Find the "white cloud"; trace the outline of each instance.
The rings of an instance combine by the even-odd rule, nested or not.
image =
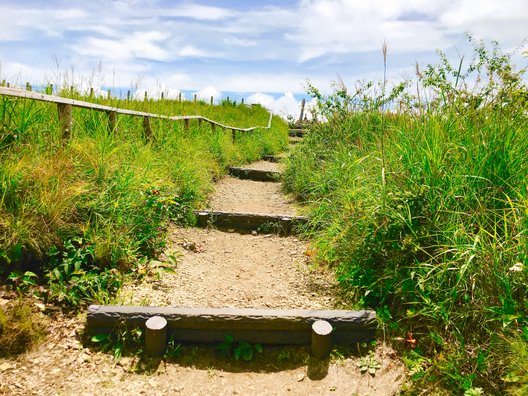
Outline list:
[[[287,92],[278,98],[274,98],[273,96],[259,92],[251,95],[247,98],[246,103],[251,104],[260,104],[264,107],[270,110],[275,114],[279,115],[284,118],[292,117],[294,119],[298,119],[300,115],[301,105],[301,100],[297,100],[291,92]],[[305,110],[305,114],[308,119],[311,119],[311,107],[315,105],[315,101],[313,100],[310,102],[306,103]]]
[[[212,86],[207,86],[201,90],[196,92],[195,93],[198,99],[202,100],[209,101],[212,96],[214,101],[218,100],[222,95],[222,93],[214,87]]]

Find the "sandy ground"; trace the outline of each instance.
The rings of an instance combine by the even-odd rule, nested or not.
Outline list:
[[[360,356],[348,349],[338,348],[330,358],[322,361],[312,358],[306,348],[265,347],[251,362],[237,361],[232,357],[220,357],[213,346],[183,346],[180,357],[162,360],[142,360],[133,356],[126,356],[116,363],[111,354],[98,351],[93,344],[80,342],[85,320],[82,316],[74,318],[55,313],[49,325],[50,334],[47,340],[33,351],[11,359],[0,360],[0,394],[13,395],[265,395],[395,395],[405,380],[405,368],[392,350],[385,346],[377,346],[374,357],[382,365],[375,375],[362,374],[357,366]],[[243,235],[210,229],[174,228],[170,232],[166,253],[159,259],[174,270],[150,276],[137,283],[125,285],[117,301],[125,304],[198,307],[252,307],[321,309],[338,307],[334,292],[335,282],[333,274],[311,265],[307,242],[291,237],[282,238],[274,235]],[[259,213],[294,214],[298,211],[282,193],[278,183],[242,181],[228,177],[219,182],[211,201],[212,210],[253,211]],[[260,163],[255,166],[269,166]]]

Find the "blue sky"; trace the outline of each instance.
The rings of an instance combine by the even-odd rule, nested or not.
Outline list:
[[[505,51],[525,49],[528,35],[528,0],[311,0],[289,1],[270,0],[254,1],[232,0],[171,1],[167,0],[92,0],[44,1],[0,0],[0,78],[21,84],[51,82],[57,85],[74,83],[79,86],[136,88],[154,95],[177,95],[178,91],[197,92],[204,97],[219,96],[226,92],[243,92],[249,100],[262,102],[271,107],[295,108],[307,78],[323,91],[329,91],[332,82],[340,78],[349,86],[360,80],[380,79],[383,68],[381,45],[385,39],[388,43],[388,74],[393,80],[413,76],[416,61],[423,65],[436,61],[435,49],[443,49],[454,59],[469,52],[464,36],[467,31],[481,40],[497,40]],[[526,58],[516,56],[519,66],[526,66]]]

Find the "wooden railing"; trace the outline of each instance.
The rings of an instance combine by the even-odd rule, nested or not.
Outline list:
[[[266,129],[270,129],[273,114],[269,112],[270,114],[267,126],[256,126],[248,128],[242,128],[226,125],[202,116],[170,116],[117,108],[88,102],[34,92],[14,88],[0,87],[0,95],[34,100],[57,104],[59,121],[63,139],[67,139],[71,136],[72,124],[72,107],[88,109],[105,112],[108,114],[110,131],[115,131],[117,127],[117,114],[141,117],[143,118],[143,126],[145,135],[149,140],[152,136],[152,132],[150,123],[150,119],[161,119],[175,121],[184,121],[186,129],[190,129],[190,120],[198,120],[199,123],[206,122],[210,124],[213,130],[217,127],[232,130],[233,141],[236,141],[236,132],[249,132],[259,128]]]

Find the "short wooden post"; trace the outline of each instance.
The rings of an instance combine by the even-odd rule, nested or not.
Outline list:
[[[8,88],[10,88],[10,84],[8,81],[6,84],[7,89]]]
[[[129,89],[127,92],[127,101],[130,101],[131,95],[131,93]]]
[[[216,128],[216,124],[212,122],[210,122],[211,128],[213,133],[214,131],[215,133]]]
[[[167,320],[160,316],[153,316],[146,321],[145,326],[145,352],[148,356],[155,357],[160,357],[164,355],[166,350],[167,344]]]
[[[110,112],[107,112],[109,119],[108,117],[109,122],[108,125],[110,134],[111,133],[115,133],[117,130],[117,112],[113,111],[108,111]]]
[[[182,94],[183,93],[179,92],[178,99],[179,102],[183,101],[182,100]]]
[[[161,92],[161,99],[163,102],[164,98],[164,92]]]
[[[234,129],[232,129],[232,141],[234,145],[236,142],[236,130]]]
[[[244,105],[244,98],[241,98],[241,104]]]
[[[203,120],[200,118],[198,120],[199,127],[203,126],[202,125]]]
[[[144,133],[147,140],[150,141],[152,138],[152,132],[150,120],[150,117],[146,116],[144,117],[143,118],[143,123]]]
[[[194,94],[194,98],[193,101],[196,102],[197,100],[197,94]]]
[[[333,329],[331,324],[329,322],[322,320],[318,320],[312,324],[311,350],[313,355],[318,358],[323,359],[327,357],[330,353],[332,344],[331,335]]]
[[[72,86],[70,86],[70,95],[73,96],[74,92],[74,87]]]
[[[53,84],[49,84],[49,95],[53,95]]]
[[[188,119],[184,119],[184,127],[187,132],[190,128],[190,120]]]
[[[7,86],[6,85],[6,81],[7,80],[3,79],[0,85],[3,87]]]
[[[26,91],[31,91],[31,86],[29,82],[26,82]]]
[[[301,104],[301,110],[299,120],[299,122],[302,122],[304,117],[305,102],[306,102],[304,98],[303,97]]]
[[[58,113],[60,129],[62,133],[62,139],[65,140],[71,138],[72,124],[72,106],[69,104],[58,103]]]
[[[91,99],[94,95],[94,89],[92,86],[90,89],[90,95],[89,95]]]
[[[110,99],[111,97],[111,91],[112,90],[108,89],[107,94],[107,98]]]
[[[212,107],[213,103],[213,99],[214,99],[212,95],[210,98],[210,104]]]
[[[144,101],[147,101],[148,99],[148,95],[146,90],[144,93]]]

